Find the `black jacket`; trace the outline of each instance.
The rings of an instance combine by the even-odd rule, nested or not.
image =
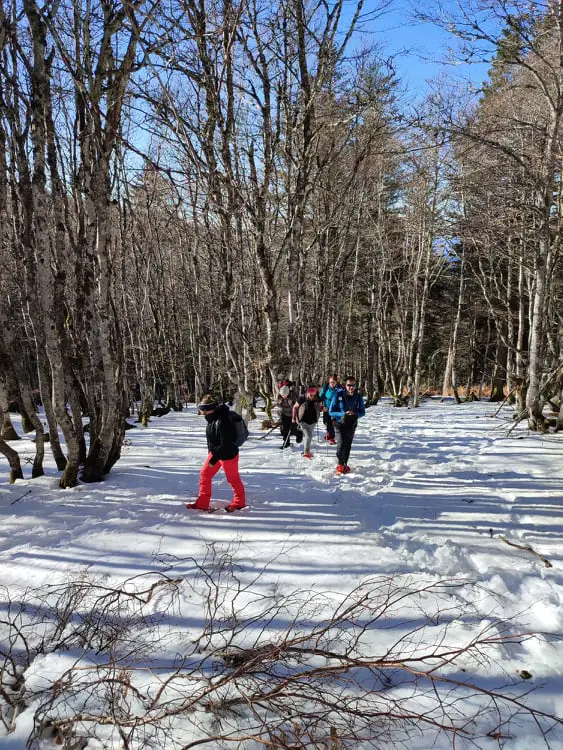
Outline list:
[[[216,460],[226,460],[234,458],[240,452],[235,443],[236,435],[236,429],[229,415],[229,409],[224,403],[217,408],[215,412],[205,418],[208,423],[206,429],[206,434],[208,449]]]
[[[297,412],[298,420],[306,424],[311,425],[317,423],[320,413],[321,402],[318,398],[310,399],[306,396],[303,396],[298,399],[299,408]]]

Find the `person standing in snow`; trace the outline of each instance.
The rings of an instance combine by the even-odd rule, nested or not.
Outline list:
[[[337,454],[338,464],[335,472],[345,474],[349,472],[348,460],[357,424],[357,420],[365,415],[365,406],[363,398],[357,389],[356,381],[353,376],[348,376],[345,382],[345,387],[337,390],[330,403],[329,412],[334,424],[337,441]]]
[[[335,373],[330,375],[327,383],[323,385],[319,396],[323,413],[323,420],[326,430],[325,438],[331,445],[335,445],[335,431],[332,419],[330,416],[329,411],[330,404],[337,390],[340,386],[338,384],[338,377]]]
[[[209,511],[212,491],[212,479],[222,467],[227,479],[233,490],[233,501],[224,509],[230,512],[241,509],[245,507],[245,489],[239,474],[239,449],[236,443],[236,428],[230,417],[230,411],[227,405],[218,403],[211,395],[205,395],[198,407],[198,413],[204,415],[207,422],[206,435],[208,450],[208,455],[200,471],[200,480],[198,497],[195,502],[186,504],[187,509]]]
[[[318,390],[316,386],[309,386],[306,391],[306,395],[299,397],[293,408],[293,413],[292,415],[293,423],[299,425],[303,434],[303,454],[304,458],[310,459],[314,456],[311,452],[311,445],[314,427],[317,423],[320,415],[321,402],[318,396]]]
[[[282,381],[279,388],[279,392],[277,401],[277,405],[280,421],[280,430],[283,442],[280,448],[283,449],[290,446],[290,434],[294,434],[298,443],[302,441],[302,433],[298,429],[296,425],[293,425],[293,408],[297,400],[295,392],[290,389],[290,381]]]

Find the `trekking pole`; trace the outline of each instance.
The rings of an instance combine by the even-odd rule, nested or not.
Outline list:
[[[282,449],[285,449],[286,445],[287,445],[290,438],[291,433],[291,429],[290,429],[287,434],[284,440],[282,447]]]
[[[272,432],[280,426],[280,425],[279,421],[278,423],[274,424],[266,433],[258,438],[257,437],[257,441],[266,439]]]

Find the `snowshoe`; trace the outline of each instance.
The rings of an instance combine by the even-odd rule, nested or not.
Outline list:
[[[197,506],[197,502],[191,502],[184,505],[189,510],[194,510],[203,513],[212,513],[217,511],[218,509],[212,506],[204,508]]]
[[[223,509],[228,513],[232,513],[233,512],[242,510],[246,508],[248,506],[242,506],[232,503],[228,505]]]

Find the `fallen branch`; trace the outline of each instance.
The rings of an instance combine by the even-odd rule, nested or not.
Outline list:
[[[33,710],[33,725],[26,747],[35,747],[44,737],[77,750],[94,738],[102,747],[164,747],[174,750],[260,746],[272,750],[372,746],[382,750],[434,745],[438,736],[481,748],[480,740],[505,740],[516,718],[527,716],[538,747],[550,748],[550,737],[563,728],[563,719],[538,707],[529,699],[533,690],[523,669],[516,679],[497,662],[498,649],[517,645],[521,664],[521,647],[528,641],[556,641],[557,635],[520,631],[515,622],[498,619],[493,609],[483,620],[479,593],[468,597],[466,579],[435,580],[423,574],[366,578],[345,595],[302,589],[283,591],[263,588],[264,567],[247,576],[235,557],[236,547],[210,544],[204,560],[176,559],[182,574],[175,579],[154,571],[113,584],[98,584],[87,575],[12,599],[5,588],[0,621],[8,646],[0,649],[0,723],[11,732],[22,710]],[[71,661],[60,659],[61,669],[46,672],[41,657],[77,654]],[[479,684],[480,676],[492,661],[504,671],[488,684]],[[42,680],[22,680],[34,663]],[[383,629],[390,635],[382,645],[375,636]]]
[[[536,556],[549,568],[553,567],[549,560],[548,560],[535,550],[528,544],[520,544],[513,542],[509,540],[504,536],[500,536],[500,539],[510,546],[530,552]]]

